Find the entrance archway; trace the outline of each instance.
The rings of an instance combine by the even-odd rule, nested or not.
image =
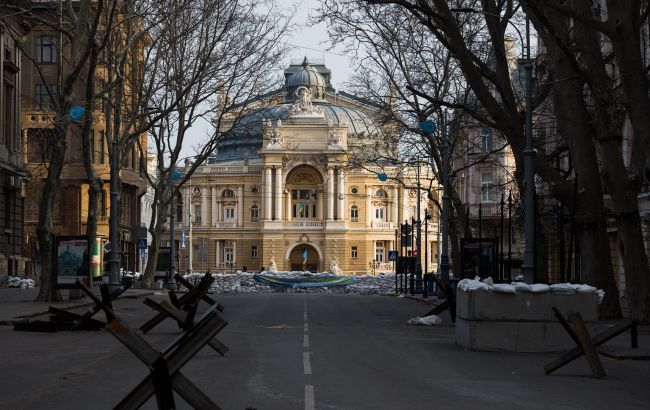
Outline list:
[[[311,272],[318,272],[320,268],[320,254],[316,248],[312,245],[307,243],[297,243],[290,252],[288,257],[290,269],[292,271],[300,271],[304,269]],[[305,261],[305,253],[306,255],[306,264]]]

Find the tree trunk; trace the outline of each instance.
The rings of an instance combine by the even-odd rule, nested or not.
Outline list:
[[[152,241],[146,266],[143,278],[144,287],[152,287],[159,250],[162,233],[166,220],[168,204],[160,199],[159,191],[157,188],[152,206],[153,213],[149,228],[149,231],[152,236]]]
[[[66,141],[67,125],[56,122],[55,127],[56,133],[53,141],[48,141],[48,145],[51,149],[51,153],[48,157],[49,165],[47,176],[39,206],[39,214],[37,230],[37,235],[42,261],[42,269],[39,294],[36,300],[46,302],[60,301],[61,297],[56,287],[54,275],[54,265],[56,258],[54,251],[54,241],[55,235],[53,218],[56,198],[58,192],[61,172],[63,167],[66,148]]]

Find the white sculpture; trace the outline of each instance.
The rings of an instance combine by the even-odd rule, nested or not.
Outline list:
[[[311,95],[311,91],[306,86],[302,86],[297,88],[295,94],[297,98],[295,103],[294,103],[289,110],[291,116],[314,116],[323,117],[324,113],[321,107],[314,108],[312,104]]]
[[[331,130],[329,134],[329,145],[341,145],[341,137],[337,130]]]
[[[342,274],[342,270],[339,267],[339,258],[337,257],[330,259],[330,272],[334,275],[340,275]]]
[[[273,129],[275,130],[270,131],[268,135],[268,142],[267,146],[276,146],[280,144],[281,142],[281,135],[279,130],[277,129]]]
[[[271,272],[277,272],[277,265],[275,260],[273,256],[272,255],[269,259],[269,266],[268,271]]]

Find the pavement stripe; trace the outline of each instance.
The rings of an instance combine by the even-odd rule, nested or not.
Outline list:
[[[309,346],[309,335],[307,334],[306,333],[303,337],[303,346],[304,348],[308,348]]]
[[[305,410],[314,410],[315,408],[314,393],[314,389],[312,385],[305,385]]]
[[[308,332],[308,323],[304,323],[304,332]]]
[[[303,352],[303,362],[304,374],[307,375],[311,375],[310,352]]]

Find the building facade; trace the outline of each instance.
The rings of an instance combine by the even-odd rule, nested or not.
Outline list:
[[[0,22],[0,275],[21,275],[25,273],[24,243],[23,219],[24,215],[24,185],[30,174],[26,171],[23,161],[23,149],[20,136],[20,122],[19,99],[21,87],[22,57],[20,45],[17,40],[22,35],[19,31],[17,22],[11,18],[2,18]]]
[[[387,251],[399,249],[396,233],[400,222],[413,217],[417,208],[416,190],[404,189],[404,182],[412,177],[402,170],[378,163],[355,167],[350,158],[360,151],[386,149],[381,143],[385,135],[372,117],[380,109],[348,94],[334,92],[329,82],[330,71],[323,65],[311,66],[306,58],[302,64],[294,64],[285,71],[286,88],[275,105],[253,110],[238,122],[246,126],[221,142],[218,153],[205,165],[200,167],[183,190],[182,206],[178,213],[180,217],[180,270],[191,268],[195,271],[242,269],[258,271],[268,267],[272,259],[280,270],[328,271],[333,262],[348,275],[394,270]],[[385,181],[377,178],[382,172],[388,176]],[[422,216],[427,205],[423,202],[421,206]]]
[[[30,53],[30,63],[22,66],[22,83],[20,96],[22,140],[25,148],[23,157],[27,168],[32,173],[32,179],[26,186],[25,213],[25,237],[27,252],[34,257],[38,256],[36,233],[40,198],[44,182],[47,175],[48,145],[56,117],[57,92],[60,88],[61,74],[69,55],[69,45],[63,36],[43,24],[35,24],[24,38],[23,49]],[[88,179],[83,164],[82,137],[82,123],[73,121],[68,128],[64,166],[61,174],[60,187],[55,201],[54,224],[56,235],[85,235],[88,212]],[[128,271],[136,271],[139,254],[136,247],[141,221],[141,196],[145,193],[146,184],[140,168],[140,152],[132,143],[128,148],[121,146],[121,164],[119,175],[121,185],[119,215],[119,229],[121,266]],[[105,243],[109,235],[110,197],[110,168],[109,159],[110,135],[106,133],[105,105],[98,99],[92,113],[92,163],[103,183],[100,199],[97,233]],[[85,86],[81,80],[74,84],[75,103],[81,105],[85,94]],[[106,81],[105,61],[100,60],[96,76],[98,87]],[[146,135],[141,135],[141,143],[146,147]],[[79,78],[85,78],[84,72]]]

